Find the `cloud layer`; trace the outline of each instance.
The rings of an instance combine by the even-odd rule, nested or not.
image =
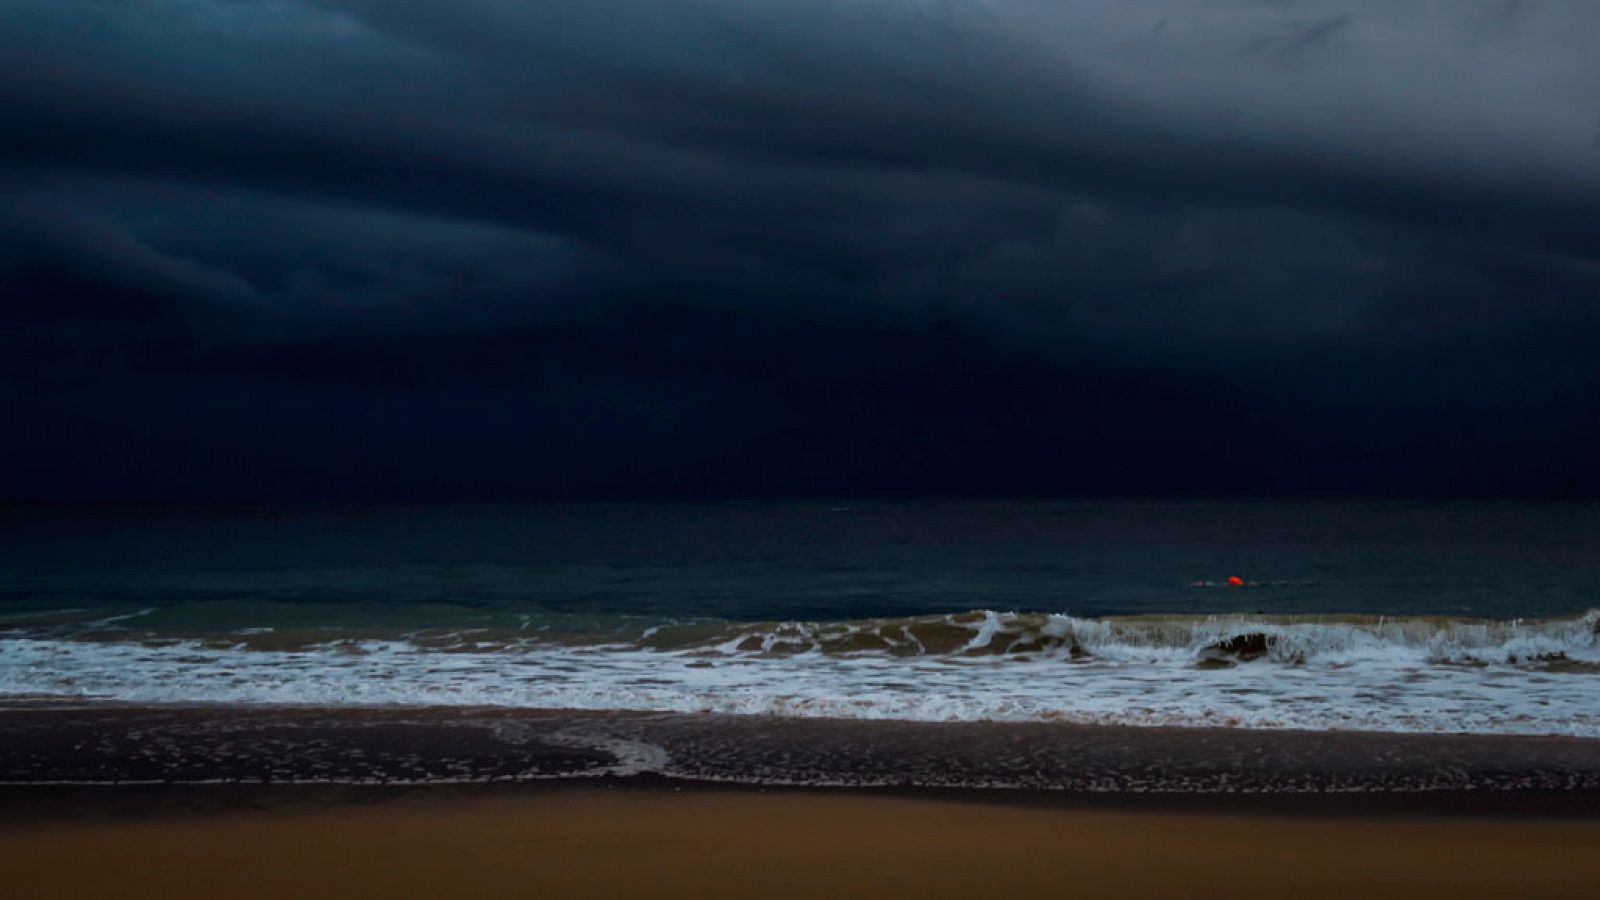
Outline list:
[[[17,498],[422,497],[829,492],[1559,492],[1600,490],[1594,392],[1600,376],[1600,8],[1583,0],[1195,0],[943,0],[626,0],[533,4],[478,0],[158,0],[61,4],[23,1],[0,9],[0,408],[11,422],[0,495]]]

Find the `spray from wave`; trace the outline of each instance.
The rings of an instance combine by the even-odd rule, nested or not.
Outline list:
[[[0,696],[86,698],[144,703],[467,706],[728,713],[936,721],[1066,721],[1121,724],[1600,736],[1600,611],[1565,619],[1506,621],[1412,617],[1214,615],[1092,618],[977,611],[951,615],[827,622],[729,623],[628,623],[602,629],[560,629],[531,619],[509,628],[432,629],[393,633],[345,629],[242,628],[223,635],[175,636],[136,630],[137,617],[68,634],[37,625],[11,628],[0,640]]]
[[[656,649],[701,650],[724,654],[883,654],[897,657],[1003,655],[1054,659],[1181,663],[1215,666],[1260,660],[1288,665],[1348,665],[1369,661],[1475,665],[1600,666],[1600,614],[1598,610],[1576,618],[1502,621],[1429,617],[1207,615],[1082,618],[1059,614],[1027,614],[978,611],[954,615],[834,622],[791,622],[736,626],[696,626],[650,629],[638,643]]]

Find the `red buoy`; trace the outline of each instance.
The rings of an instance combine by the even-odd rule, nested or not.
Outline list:
[[[1244,580],[1238,576],[1230,576],[1227,580],[1228,586],[1236,588],[1245,586]]]

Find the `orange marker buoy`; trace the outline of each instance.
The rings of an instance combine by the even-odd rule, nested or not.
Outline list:
[[[1230,576],[1227,580],[1228,586],[1237,588],[1242,587],[1246,584],[1243,579],[1237,576]]]

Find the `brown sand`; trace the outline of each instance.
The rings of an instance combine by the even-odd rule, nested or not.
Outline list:
[[[633,897],[1247,897],[1450,897],[1600,897],[1600,821],[1485,818],[1327,817],[1110,811],[998,805],[858,794],[620,791],[586,788],[511,796],[162,816],[137,820],[61,821],[0,831],[0,893],[15,898],[202,898]]]

